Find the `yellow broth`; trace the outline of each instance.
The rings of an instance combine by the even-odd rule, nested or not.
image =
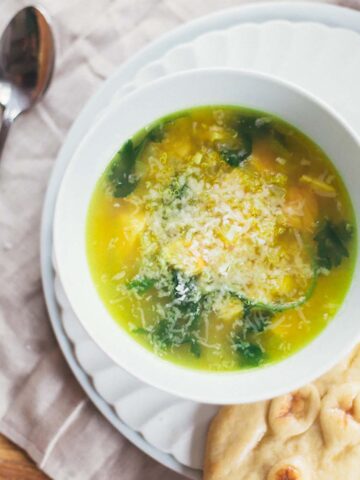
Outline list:
[[[351,280],[356,253],[355,222],[350,200],[340,176],[323,151],[296,128],[268,114],[236,107],[221,106],[196,108],[162,120],[139,133],[118,152],[96,186],[89,209],[86,236],[89,265],[99,295],[113,317],[135,340],[165,359],[187,367],[223,371],[259,366],[286,358],[311,341],[329,322],[343,302]]]

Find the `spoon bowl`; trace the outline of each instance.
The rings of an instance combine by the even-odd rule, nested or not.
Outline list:
[[[19,11],[12,19],[1,36],[0,43],[0,103],[4,109],[2,125],[0,131],[0,156],[9,130],[13,121],[22,113],[28,110],[44,95],[51,81],[54,69],[55,59],[55,45],[50,22],[44,12],[37,7],[29,6]]]

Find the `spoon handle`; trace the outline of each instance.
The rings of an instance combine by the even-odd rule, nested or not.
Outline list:
[[[2,154],[6,139],[11,125],[13,121],[13,119],[9,112],[7,108],[5,108],[3,114],[2,121],[0,129],[0,159]]]

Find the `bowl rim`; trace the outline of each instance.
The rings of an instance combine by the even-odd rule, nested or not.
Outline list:
[[[125,334],[139,353],[141,349],[152,365],[160,364],[173,375],[183,373],[188,379],[188,387],[202,379],[206,378],[208,384],[212,383],[216,393],[213,397],[198,391],[185,391],[165,381],[148,377],[149,369],[144,373],[132,365],[119,359],[119,355],[91,329],[85,320],[74,293],[67,282],[67,276],[61,258],[61,227],[60,218],[62,197],[73,166],[76,162],[80,149],[114,110],[120,110],[126,102],[131,102],[132,98],[141,95],[150,90],[179,79],[185,79],[193,76],[230,75],[246,77],[272,83],[301,97],[313,104],[334,120],[341,129],[346,132],[360,150],[360,144],[358,136],[350,126],[334,109],[318,98],[301,87],[271,75],[247,70],[222,67],[213,67],[180,72],[160,78],[130,92],[117,101],[116,105],[108,107],[103,115],[96,120],[93,126],[83,138],[68,164],[58,192],[54,213],[53,232],[55,258],[59,277],[72,309],[89,336],[100,348],[107,355],[118,365],[145,383],[180,397],[204,403],[227,404],[236,403],[245,403],[264,400],[289,392],[311,381],[327,371],[333,366],[354,347],[360,337],[360,325],[357,333],[340,349],[330,355],[327,361],[320,362],[316,365],[312,365],[310,371],[287,382],[285,387],[278,385],[267,392],[256,394],[245,392],[239,400],[227,392],[221,391],[216,385],[220,380],[226,377],[234,381],[243,379],[243,383],[250,383],[251,377],[255,377],[257,373],[266,371],[275,373],[279,365],[292,362],[300,353],[305,351],[333,324],[338,312],[320,334],[297,352],[283,360],[266,366],[252,369],[226,372],[211,372],[184,367],[161,358],[138,343],[122,328],[115,321],[108,310],[104,306],[104,311],[119,331]],[[350,286],[346,295],[348,298],[359,264],[359,258],[357,258]],[[91,193],[95,187],[93,183]],[[103,303],[99,296],[98,300]],[[111,159],[110,156],[107,165]],[[356,209],[354,208],[356,218]]]

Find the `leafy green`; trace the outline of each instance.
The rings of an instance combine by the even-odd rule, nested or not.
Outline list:
[[[184,316],[179,317],[178,313],[174,307],[168,309],[166,316],[160,320],[152,331],[151,334],[154,343],[162,349],[166,350],[172,347],[176,347],[187,344],[190,344],[190,350],[195,356],[200,357],[201,353],[200,345],[195,331],[195,324],[193,323],[187,322]]]
[[[143,277],[137,276],[127,284],[127,288],[135,290],[136,292],[141,294],[144,293],[155,285],[156,281],[157,280],[146,277]]]
[[[181,112],[166,119],[163,119],[161,123],[160,123],[154,127],[149,131],[148,136],[149,141],[156,143],[160,143],[164,140],[166,127],[172,124],[176,121],[189,115],[185,112]]]
[[[253,135],[260,137],[265,137],[270,136],[276,139],[276,141],[286,147],[286,136],[279,132],[277,128],[271,119],[267,117],[259,117],[252,115],[248,116],[241,116],[236,118],[234,124],[233,128],[240,133],[245,133]]]
[[[173,294],[175,301],[179,308],[185,311],[196,312],[198,315],[200,308],[200,301],[202,296],[200,291],[198,287],[197,281],[195,277],[189,276],[179,270],[173,269],[172,272]]]
[[[287,146],[287,138],[284,134],[280,132],[270,119],[266,117],[246,116],[242,116],[235,118],[233,128],[238,134],[242,141],[242,151],[240,155],[236,155],[237,151],[224,149],[221,153],[225,161],[233,166],[237,166],[252,153],[252,145],[255,138],[263,138],[265,137],[269,139],[271,147],[276,154],[284,158],[288,158],[292,155]]]
[[[135,173],[136,160],[140,157],[142,152],[149,143],[160,143],[164,138],[166,125],[169,121],[158,124],[143,136],[143,138],[135,144],[131,139],[127,141],[115,156],[110,166],[108,174],[108,179],[112,186],[113,197],[122,198],[127,196],[133,192],[137,185],[137,181]]]
[[[169,185],[164,193],[164,204],[170,204],[183,198],[188,190],[188,185],[183,177],[176,175],[172,179]]]
[[[233,345],[236,352],[239,354],[242,364],[249,366],[257,366],[263,361],[265,354],[261,346],[253,339],[260,333],[264,332],[269,325],[274,314],[272,311],[266,308],[257,306],[252,304],[246,300],[243,300],[244,306],[243,316],[242,319],[243,323],[232,336]]]
[[[235,119],[233,128],[240,134],[246,134],[258,136],[266,136],[272,134],[274,128],[270,119],[265,117],[259,117],[252,115],[248,116],[240,116]]]
[[[155,143],[160,143],[163,141],[165,134],[165,127],[168,122],[164,122],[156,126],[148,132],[148,140]]]
[[[119,198],[128,196],[136,188],[137,182],[134,174],[135,172],[135,163],[137,158],[143,149],[144,145],[143,141],[135,147],[132,140],[128,140],[116,155],[110,167],[108,175],[108,179],[112,186],[112,190],[113,196]]]
[[[265,353],[261,347],[258,343],[248,341],[238,333],[233,338],[233,344],[235,350],[239,355],[243,364],[250,367],[255,367],[264,361],[265,357]]]
[[[259,125],[259,119],[253,115],[247,116],[242,115],[235,118],[233,127],[237,132],[244,133],[244,132],[249,134],[258,131],[262,131],[264,128],[267,132],[269,121],[265,118]]]
[[[192,336],[190,340],[190,350],[193,355],[198,358],[200,358],[201,354],[201,348],[200,344],[198,340],[195,336]]]
[[[240,166],[243,161],[251,155],[253,143],[253,136],[256,130],[256,118],[252,116],[247,117],[241,116],[235,118],[232,127],[237,133],[241,143],[239,148],[231,148],[221,144],[218,148],[220,154],[224,161],[234,168]]]
[[[178,338],[175,334],[176,324],[176,316],[173,315],[174,311],[169,310],[164,318],[159,321],[155,327],[151,332],[153,341],[162,349],[167,349],[174,345],[178,345],[182,344],[182,338]]]
[[[261,333],[270,325],[274,312],[270,309],[262,307],[254,306],[246,302],[244,305],[244,315],[243,313],[244,328],[246,332],[255,333]]]
[[[242,296],[232,292],[233,295],[242,300],[244,306],[243,317],[242,316],[243,323],[233,336],[233,343],[235,350],[240,356],[241,360],[245,365],[252,366],[257,366],[263,361],[265,353],[256,340],[256,336],[264,332],[271,322],[271,320],[276,313],[298,307],[306,302],[312,295],[316,285],[318,274],[318,267],[330,269],[339,265],[344,257],[348,257],[349,253],[347,245],[353,234],[353,228],[349,223],[343,222],[336,225],[327,219],[322,225],[315,237],[317,244],[317,260],[313,268],[314,274],[309,287],[304,296],[297,301],[280,304],[281,303],[266,304],[262,302],[253,301]]]
[[[321,226],[314,238],[317,244],[317,263],[319,268],[325,268],[329,270],[340,265],[343,259],[349,257],[349,251],[347,245],[353,234],[353,228],[348,222],[342,222],[336,225],[331,221],[328,218]]]
[[[256,340],[257,336],[265,331],[271,323],[272,319],[276,313],[295,308],[305,303],[312,294],[316,285],[317,275],[315,272],[314,277],[308,290],[304,296],[298,301],[280,304],[275,303],[271,304],[266,304],[262,302],[255,302],[233,292],[232,295],[242,300],[244,307],[242,319],[242,324],[232,336],[234,349],[240,356],[242,363],[249,366],[257,366],[265,359],[265,353]]]
[[[232,126],[237,133],[241,141],[241,145],[239,149],[230,148],[224,145],[219,146],[219,151],[223,159],[230,165],[234,167],[240,166],[242,162],[251,155],[252,151],[254,138],[259,137],[269,137],[270,139],[273,150],[279,155],[285,158],[288,158],[290,154],[286,146],[286,138],[283,134],[279,132],[268,118],[260,118],[253,116],[240,116],[235,119]]]
[[[226,161],[230,166],[237,167],[252,153],[252,139],[250,134],[246,133],[239,134],[241,141],[241,146],[237,149],[231,149],[224,146],[220,146],[219,149],[220,154],[224,161]]]
[[[198,288],[195,277],[189,277],[176,270],[172,270],[172,301],[165,306],[165,314],[156,325],[152,332],[152,339],[159,347],[165,349],[186,344],[190,344],[190,350],[196,357],[200,357],[201,351],[198,337],[202,307],[202,296]]]
[[[296,308],[302,305],[307,302],[312,295],[315,289],[317,283],[318,275],[317,265],[313,264],[313,275],[308,288],[304,295],[297,300],[291,302],[279,303],[276,302],[272,303],[265,303],[250,299],[236,292],[232,291],[231,295],[239,299],[243,302],[244,306],[244,316],[247,312],[251,313],[251,317],[268,317],[268,321],[270,321],[272,315],[292,309]]]
[[[313,275],[308,288],[304,295],[296,301],[284,303],[272,303],[268,304],[252,300],[242,295],[231,291],[231,295],[241,300],[244,307],[242,319],[242,323],[232,335],[233,343],[236,352],[238,352],[243,363],[249,366],[255,366],[262,362],[265,357],[265,353],[256,340],[257,336],[265,331],[271,323],[273,317],[277,313],[296,308],[304,304],[312,295],[317,284],[318,272],[315,264],[313,267]]]

